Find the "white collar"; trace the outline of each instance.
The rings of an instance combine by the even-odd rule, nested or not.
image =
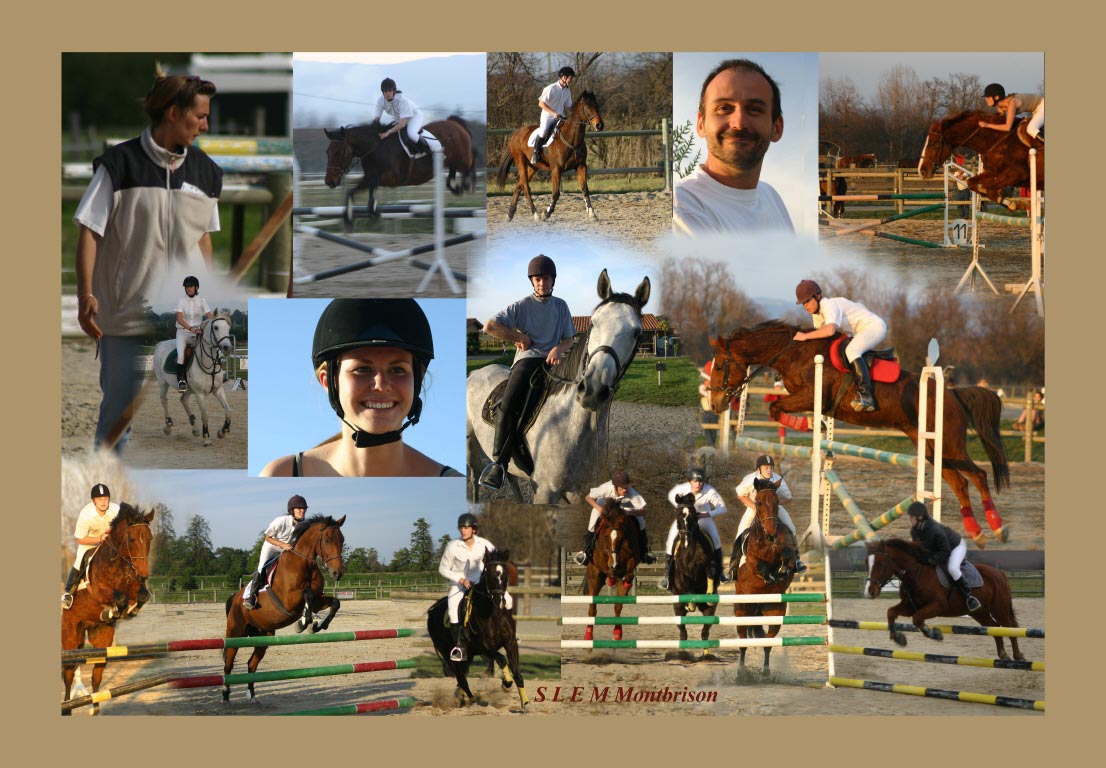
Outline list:
[[[180,167],[183,163],[187,154],[187,147],[182,147],[182,152],[178,154],[161,146],[154,141],[152,137],[151,129],[147,127],[140,136],[141,145],[146,155],[158,166],[172,171]]]

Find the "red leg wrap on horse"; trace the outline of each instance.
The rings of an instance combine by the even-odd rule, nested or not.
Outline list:
[[[785,413],[781,413],[777,421],[783,425],[797,431],[810,431],[811,429],[808,417],[799,417],[792,414]]]
[[[975,517],[971,506],[960,507],[960,513],[962,517],[962,521],[965,529],[970,536],[974,538],[980,534],[981,528]]]
[[[585,640],[593,640],[593,625],[587,625],[585,631]]]
[[[622,627],[616,626],[613,631],[613,639],[617,641],[622,640],[623,633],[622,632]]]

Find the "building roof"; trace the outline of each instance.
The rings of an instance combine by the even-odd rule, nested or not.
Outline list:
[[[658,325],[657,316],[652,314],[647,313],[642,316],[643,321],[642,326],[643,332],[655,332],[659,330]],[[576,333],[585,333],[589,329],[591,316],[573,316],[572,320]]]

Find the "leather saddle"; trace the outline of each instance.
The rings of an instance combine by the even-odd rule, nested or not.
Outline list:
[[[862,355],[868,364],[873,382],[895,383],[901,374],[901,369],[892,346],[885,349],[871,350]],[[844,347],[852,337],[841,335],[831,343],[830,352],[830,361],[834,368],[843,373],[852,373],[852,368],[847,362]]]
[[[526,439],[526,434],[533,425],[548,396],[548,373],[543,368],[541,375],[532,377],[531,385],[519,416],[514,452],[512,457],[518,467],[528,475],[532,475],[534,466],[533,458]],[[506,378],[490,391],[481,409],[481,419],[488,425],[494,427],[503,413],[500,407],[507,384]]]
[[[163,365],[163,371],[168,374],[176,375],[177,355],[175,348],[170,351]],[[187,375],[189,369],[195,357],[194,350],[194,345],[188,342],[185,347],[184,374]]]

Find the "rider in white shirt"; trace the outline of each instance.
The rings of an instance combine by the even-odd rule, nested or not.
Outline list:
[[[623,512],[636,518],[639,530],[639,542],[644,562],[648,564],[655,563],[655,558],[650,554],[644,512],[646,502],[639,492],[631,486],[629,475],[625,470],[620,469],[613,472],[610,480],[591,490],[585,500],[592,508],[584,540],[584,550],[574,558],[579,565],[587,565],[591,560],[596,541],[596,528],[606,501],[612,498],[619,500]]]
[[[735,539],[739,541],[743,533],[749,529],[755,520],[756,512],[755,497],[757,493],[754,484],[757,477],[774,482],[780,483],[777,493],[780,503],[778,510],[778,519],[789,528],[798,544],[798,536],[794,523],[782,502],[792,501],[792,495],[786,481],[775,471],[775,462],[770,455],[761,455],[756,459],[755,470],[744,477],[736,488],[738,499],[745,505],[746,509],[740,521]],[[799,573],[806,572],[807,566],[796,556],[795,571]]]
[[[489,541],[477,535],[478,521],[473,513],[463,513],[457,521],[461,538],[450,541],[444,549],[439,566],[439,573],[450,582],[447,598],[447,607],[455,644],[450,653],[450,661],[458,662],[466,660],[467,652],[463,625],[459,615],[459,608],[464,594],[480,581],[483,574],[485,554],[497,551],[496,547]],[[513,598],[505,593],[505,603],[508,610],[513,607]]]
[[[119,511],[119,504],[110,502],[110,492],[107,486],[98,482],[91,490],[91,502],[83,507],[78,515],[73,535],[78,545],[73,566],[68,575],[62,600],[63,609],[68,609],[72,606],[75,592],[80,582],[80,577],[85,567],[86,555],[97,548],[108,536],[112,523]]]
[[[725,513],[727,509],[724,501],[716,489],[705,481],[705,470],[700,467],[692,467],[689,472],[687,481],[676,485],[669,491],[668,500],[673,506],[677,506],[676,496],[691,494],[695,497],[694,505],[698,513],[698,524],[701,530],[709,536],[713,546],[712,578],[716,584],[726,581],[722,566],[721,539],[713,518]],[[666,543],[668,558],[667,585],[672,583],[674,564],[673,558],[675,541],[678,535],[678,524],[673,520]]]
[[[262,547],[257,570],[251,580],[243,591],[243,603],[246,608],[254,610],[257,606],[257,596],[263,577],[263,572],[270,561],[280,556],[281,552],[291,550],[290,541],[296,527],[304,520],[308,506],[303,496],[293,495],[288,501],[286,514],[274,519],[265,530],[264,535],[265,542]]]
[[[197,334],[201,332],[203,320],[212,318],[213,314],[205,299],[198,295],[199,281],[195,276],[189,276],[184,279],[183,284],[186,295],[179,300],[176,315],[176,341],[177,363],[176,370],[179,392],[187,392],[187,383],[184,370],[186,344],[194,347]]]
[[[548,84],[537,101],[541,111],[538,133],[531,158],[531,164],[535,165],[543,161],[543,147],[549,140],[558,123],[566,118],[572,106],[572,95],[569,87],[577,74],[569,65],[558,70],[558,81]]]
[[[417,105],[396,88],[395,80],[386,77],[381,83],[381,94],[376,103],[374,115],[371,122],[378,121],[385,113],[392,119],[389,128],[378,135],[381,141],[405,128],[407,137],[413,150],[430,152],[430,146],[420,134],[424,121]]]

